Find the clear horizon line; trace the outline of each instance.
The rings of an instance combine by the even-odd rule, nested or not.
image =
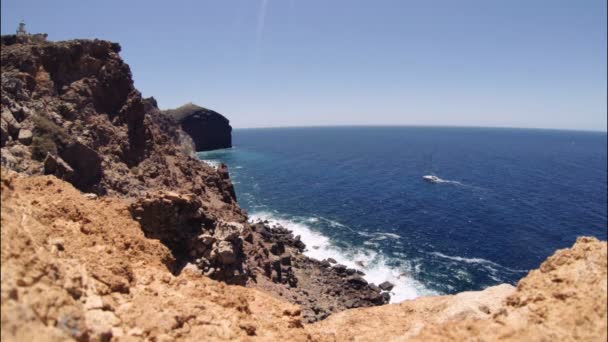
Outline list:
[[[296,125],[274,126],[241,127],[232,127],[236,130],[243,129],[276,129],[287,128],[285,129],[294,128],[337,128],[360,127],[370,127],[387,128],[391,127],[432,128],[455,128],[504,129],[538,130],[568,131],[596,133],[608,133],[608,128],[604,130],[575,128],[562,128],[540,127],[528,127],[506,126],[499,126],[451,125],[413,124],[340,124],[318,125]]]

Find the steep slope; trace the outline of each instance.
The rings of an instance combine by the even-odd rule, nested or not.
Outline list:
[[[175,277],[166,266],[175,261],[170,250],[157,240],[146,238],[138,222],[130,216],[128,200],[112,198],[94,199],[85,196],[70,185],[52,176],[24,177],[3,168],[1,186],[2,205],[1,232],[2,340],[11,341],[119,340],[132,341],[150,340],[165,341],[177,338],[184,340],[220,340],[243,339],[251,336],[266,340],[292,339],[305,341],[307,335],[302,326],[297,307],[255,290],[220,283],[187,270]]]
[[[97,40],[77,40],[61,42],[33,41],[23,43],[3,38],[1,55],[2,71],[1,99],[2,103],[1,131],[2,143],[0,164],[6,168],[30,175],[51,174],[72,184],[81,191],[102,196],[118,196],[131,199],[129,213],[140,222],[147,237],[158,239],[169,248],[175,261],[171,263],[171,271],[178,275],[185,266],[192,265],[202,275],[229,283],[263,288],[277,296],[302,305],[307,321],[315,321],[348,307],[337,303],[348,302],[350,307],[378,305],[388,302],[388,296],[369,284],[331,270],[324,270],[296,249],[272,247],[284,243],[251,228],[245,212],[239,207],[227,167],[212,168],[196,159],[192,140],[181,128],[177,120],[160,112],[153,98],[143,99],[133,85],[130,69],[119,56],[119,44]],[[324,286],[305,281],[297,282],[298,277],[304,280],[319,272],[333,276]],[[217,115],[198,107],[182,107],[187,116],[215,117]],[[221,117],[225,129],[231,130],[227,120]],[[332,288],[341,290],[324,294]]]

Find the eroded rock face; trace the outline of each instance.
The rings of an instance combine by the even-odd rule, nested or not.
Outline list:
[[[140,222],[142,229],[149,238],[158,239],[171,250],[176,261],[173,265],[168,265],[175,274],[179,274],[184,266],[190,263],[194,265],[206,276],[232,284],[244,285],[248,277],[242,245],[241,235],[245,226],[237,222],[226,222],[209,215],[203,206],[203,202],[192,194],[184,195],[167,191],[161,191],[154,193],[150,193],[134,202],[130,207],[133,217]]]
[[[1,192],[2,202],[1,232],[2,268],[1,286],[2,340],[13,341],[169,341],[177,340],[202,341],[257,339],[267,341],[309,341],[297,307],[263,293],[240,286],[230,286],[186,269],[178,275],[171,274],[166,265],[175,261],[171,250],[157,239],[147,238],[136,220],[131,217],[128,200],[106,196],[95,199],[84,195],[69,184],[52,176],[27,177],[2,168]],[[187,209],[192,203],[188,197],[167,193],[161,197],[152,197],[172,200],[176,204],[164,208]]]
[[[60,157],[74,172],[71,182],[82,191],[100,194],[113,194],[139,196],[150,190],[166,189],[203,196],[204,201],[214,203],[213,207],[228,205],[228,210],[240,216],[232,187],[227,177],[193,157],[192,143],[176,121],[160,113],[153,99],[144,99],[134,87],[129,67],[119,56],[120,46],[115,43],[98,40],[74,40],[62,42],[36,42],[3,44],[1,53],[2,69],[1,99],[2,103],[1,134],[2,147],[25,146],[32,152],[26,156],[13,154],[2,159],[5,167],[30,174],[44,173],[43,161],[48,153]]]
[[[229,123],[229,120],[222,115],[214,111],[190,103],[176,109],[163,111],[163,112],[179,121],[183,130],[191,137],[195,144],[196,151],[205,151],[232,147],[232,141],[231,136],[232,128]]]

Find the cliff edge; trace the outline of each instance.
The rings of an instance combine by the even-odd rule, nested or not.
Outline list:
[[[229,123],[229,120],[222,115],[212,110],[198,106],[192,103],[188,103],[178,108],[162,111],[167,115],[178,121],[185,132],[191,137],[194,142],[196,151],[205,151],[232,147],[232,128]]]

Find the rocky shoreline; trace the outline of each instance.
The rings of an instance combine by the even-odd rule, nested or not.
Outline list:
[[[390,294],[373,284],[368,283],[363,277],[363,272],[338,264],[333,260],[317,260],[304,255],[305,245],[298,236],[294,237],[292,232],[279,225],[270,225],[268,221],[259,221],[250,225],[253,233],[244,239],[251,242],[245,248],[251,269],[255,270],[249,286],[262,289],[280,298],[284,298],[290,302],[302,306],[303,320],[308,323],[324,319],[333,313],[356,307],[366,307],[387,304],[390,299]],[[262,272],[264,277],[256,276]]]

